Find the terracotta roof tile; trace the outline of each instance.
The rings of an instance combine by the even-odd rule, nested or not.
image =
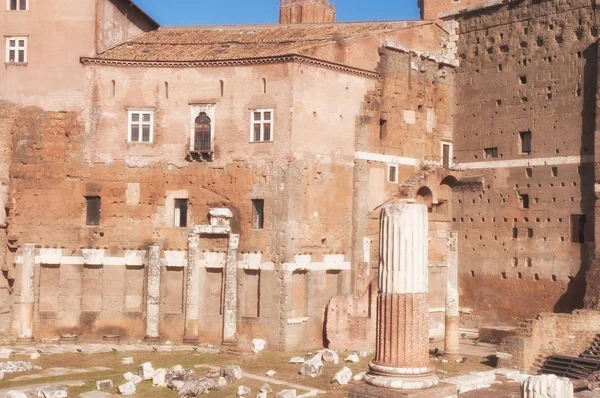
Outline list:
[[[155,31],[144,33],[120,45],[99,54],[97,58],[111,60],[144,61],[194,61],[233,60],[251,58],[271,57],[294,54],[303,55],[308,53],[310,49],[338,41],[356,38],[377,33],[386,33],[429,23],[421,21],[394,21],[390,22],[344,23],[300,25],[256,25],[200,27],[162,27]]]

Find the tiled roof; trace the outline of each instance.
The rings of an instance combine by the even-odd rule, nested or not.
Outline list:
[[[311,55],[311,49],[336,42],[375,34],[391,32],[430,23],[421,21],[396,21],[392,22],[375,22],[291,25],[263,25],[196,27],[162,27],[155,31],[144,33],[120,45],[99,54],[96,58],[107,60],[177,62],[236,60],[252,58],[273,57],[285,55]]]

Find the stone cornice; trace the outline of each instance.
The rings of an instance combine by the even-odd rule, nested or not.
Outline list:
[[[249,58],[233,60],[182,61],[158,61],[136,60],[126,60],[108,59],[88,57],[80,57],[81,64],[88,65],[115,66],[134,67],[152,67],[175,68],[188,68],[240,66],[265,64],[284,63],[294,62],[307,64],[334,70],[341,72],[360,76],[373,79],[377,79],[381,76],[378,72],[353,67],[306,56],[293,54],[279,56],[255,58]]]

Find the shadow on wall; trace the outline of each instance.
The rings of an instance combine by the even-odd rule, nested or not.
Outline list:
[[[595,252],[595,194],[594,190],[595,182],[595,174],[594,163],[590,162],[582,163],[580,167],[580,176],[581,210],[585,218],[585,224],[581,226],[583,234],[583,241],[580,245],[581,263],[578,273],[570,280],[567,290],[560,298],[554,306],[554,311],[560,313],[571,313],[574,309],[587,308],[600,309],[600,273],[598,259],[592,259]],[[580,157],[593,155],[595,151],[595,133],[596,129],[598,78],[598,43],[593,43],[583,53],[586,61],[584,69],[583,103]],[[571,239],[578,233],[571,219]],[[592,260],[595,264],[590,267]]]

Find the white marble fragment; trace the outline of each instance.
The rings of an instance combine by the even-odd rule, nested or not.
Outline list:
[[[352,371],[346,366],[336,373],[331,383],[333,384],[344,385],[348,384],[348,383],[352,378]]]
[[[270,377],[274,376],[276,373],[276,371],[272,370],[270,370],[266,372],[266,375]]]
[[[531,376],[522,383],[521,388],[521,398],[573,398],[574,394],[574,390],[572,382],[567,378],[560,378],[552,374],[542,374],[544,375]]]
[[[151,380],[154,372],[151,362],[145,362],[138,367],[138,375],[144,380]]]
[[[134,395],[136,392],[136,387],[134,383],[133,382],[129,382],[119,386],[118,389],[121,394],[126,396],[130,395]]]
[[[293,364],[304,363],[305,361],[305,359],[301,357],[295,356],[290,359],[288,363]]]
[[[355,353],[354,353],[350,355],[345,359],[345,362],[357,363],[361,361],[360,360],[359,356]]]
[[[297,391],[294,389],[286,389],[288,390],[283,390],[276,394],[276,398],[296,398],[297,396]]]
[[[238,387],[237,394],[235,394],[239,397],[244,397],[250,394],[251,392],[250,388],[247,387],[242,385]]]
[[[262,339],[258,338],[256,338],[252,340],[252,350],[255,354],[260,352],[264,350],[266,346],[266,341]]]
[[[323,371],[323,364],[320,354],[318,354],[310,360],[304,362],[300,370],[300,374],[309,377],[313,377],[313,378],[317,377],[321,375]]]
[[[133,364],[133,358],[131,357],[124,357],[126,358],[122,358],[121,364],[127,365],[132,364]]]
[[[338,354],[334,351],[329,349],[325,349],[325,350],[320,351],[322,361],[329,362],[334,364],[338,364],[339,362],[339,358]]]

